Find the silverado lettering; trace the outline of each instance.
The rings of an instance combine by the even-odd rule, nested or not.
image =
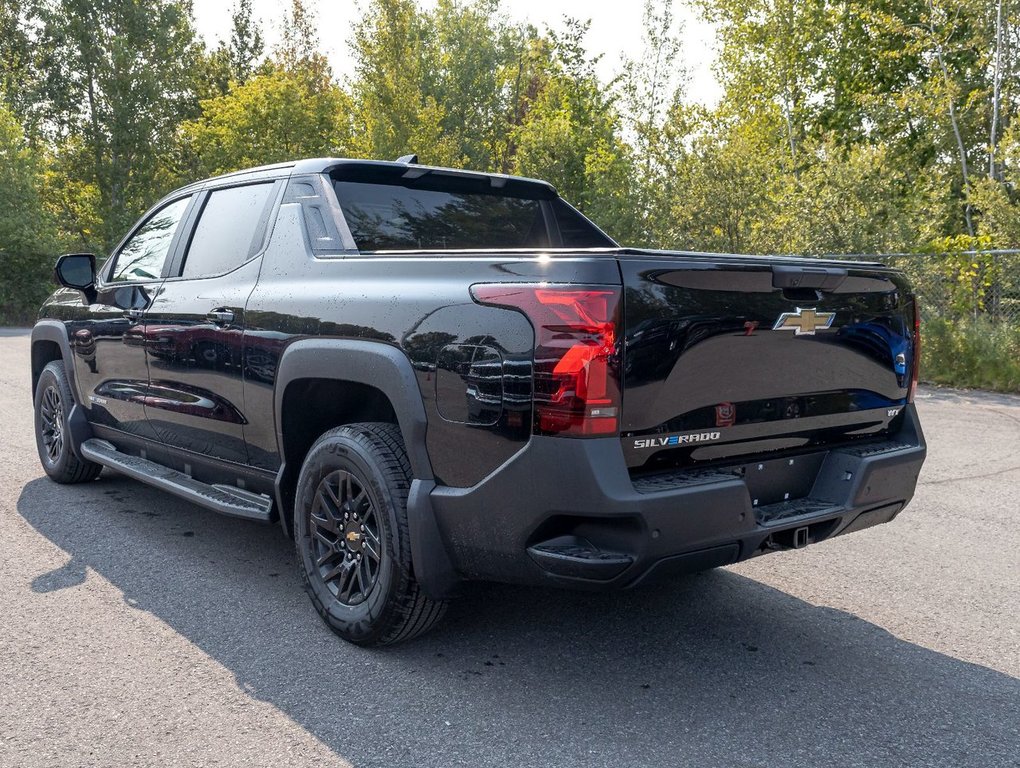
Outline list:
[[[706,432],[704,433],[681,435],[675,435],[667,437],[662,437],[638,439],[634,440],[634,448],[653,448],[664,447],[716,440],[720,438],[720,432]]]

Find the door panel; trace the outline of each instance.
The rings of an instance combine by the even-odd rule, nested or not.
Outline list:
[[[247,422],[243,394],[243,345],[245,305],[258,277],[260,259],[255,256],[261,249],[267,215],[273,199],[274,181],[217,189],[203,194],[197,205],[201,208],[187,245],[175,262],[172,275],[162,284],[147,315],[145,348],[148,352],[150,395],[146,402],[146,413],[153,430],[166,447],[197,454],[194,459],[178,458],[190,467],[181,468],[201,478],[197,466],[207,459],[248,464],[243,428]]]
[[[244,307],[258,275],[259,263],[257,259],[222,277],[199,280],[168,280],[161,288],[150,310],[145,330],[149,366],[151,398],[146,402],[148,419],[159,438],[167,446],[237,463],[248,463],[242,427],[248,421],[244,408],[242,379]]]

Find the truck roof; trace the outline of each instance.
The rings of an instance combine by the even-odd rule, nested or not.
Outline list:
[[[232,181],[251,176],[279,177],[283,176],[342,172],[354,175],[376,175],[414,179],[429,175],[467,179],[488,179],[491,187],[495,189],[531,187],[540,190],[543,196],[556,196],[557,192],[551,184],[545,181],[526,177],[425,165],[410,162],[336,158],[310,158],[249,168],[200,180],[181,189],[187,189],[225,181]]]

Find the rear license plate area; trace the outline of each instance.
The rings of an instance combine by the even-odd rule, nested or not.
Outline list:
[[[754,506],[760,506],[807,497],[809,495],[827,452],[819,452],[810,454],[752,462],[743,465],[742,469],[744,478]]]

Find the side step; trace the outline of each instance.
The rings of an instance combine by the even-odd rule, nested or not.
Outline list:
[[[268,497],[226,485],[210,485],[199,481],[181,472],[142,458],[121,453],[110,442],[92,437],[81,444],[80,451],[83,457],[137,480],[156,487],[195,504],[225,515],[269,523],[271,518],[272,500]]]

